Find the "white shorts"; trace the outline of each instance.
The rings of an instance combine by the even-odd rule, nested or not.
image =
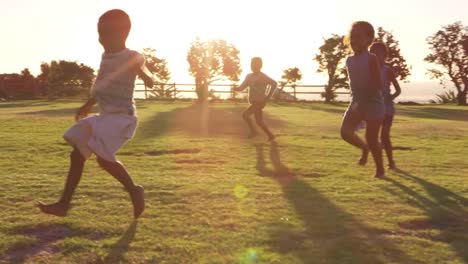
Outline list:
[[[89,159],[93,153],[98,156],[108,161],[115,162],[117,161],[116,154],[119,149],[130,139],[134,136],[138,121],[136,116],[121,114],[112,114],[103,113],[96,115],[79,120],[76,124],[66,131],[63,137],[70,145],[74,146],[78,149],[85,159]]]

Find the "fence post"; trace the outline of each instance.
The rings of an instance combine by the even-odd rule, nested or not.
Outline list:
[[[234,84],[232,84],[230,88],[231,90],[231,99],[234,100],[236,99],[236,91],[235,89],[236,85]]]
[[[147,86],[144,84],[143,84],[145,88],[145,100],[149,99],[148,98],[147,93]]]
[[[294,101],[297,101],[296,86],[295,84],[292,85],[293,89],[294,97]]]

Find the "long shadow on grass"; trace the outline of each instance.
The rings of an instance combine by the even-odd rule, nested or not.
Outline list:
[[[77,111],[78,107],[73,107],[69,108],[62,108],[43,110],[22,112],[17,113],[23,115],[28,115],[47,116],[55,116],[60,117],[69,116],[71,120],[72,119],[73,119]],[[95,106],[91,111],[92,112],[88,115],[91,116],[98,113],[99,109]]]
[[[419,106],[417,107],[405,108],[397,109],[399,115],[417,118],[432,119],[448,120],[461,121],[468,121],[468,107],[461,107],[458,109],[443,108],[439,107],[423,106]]]
[[[390,232],[373,228],[359,221],[328,199],[289,169],[281,160],[278,143],[273,142],[270,146],[270,160],[274,169],[268,169],[265,165],[263,144],[256,145],[257,155],[257,161],[256,168],[262,176],[269,176],[277,180],[282,187],[284,195],[289,201],[304,224],[306,231],[298,230],[293,226],[280,223],[274,223],[270,248],[282,254],[294,254],[301,259],[303,263],[386,263],[390,262],[403,263],[413,263],[412,259],[403,252],[386,237]]]
[[[170,132],[179,132],[187,134],[191,136],[205,136],[210,137],[232,135],[246,135],[247,127],[241,117],[242,111],[246,108],[242,107],[219,107],[209,104],[195,104],[188,107],[182,108],[178,108],[168,112],[160,112],[153,117],[146,120],[140,124],[137,136],[137,140],[143,140],[161,136]],[[275,129],[281,126],[285,123],[272,118],[266,115],[265,119],[268,125]]]
[[[28,100],[24,101],[9,101],[1,102],[0,100],[0,108],[17,108],[21,107],[40,106],[49,105],[52,103],[47,101]]]
[[[343,115],[346,109],[347,105],[348,104],[342,103],[325,103],[321,102],[301,103],[293,103],[277,102],[274,104],[282,106],[295,107],[303,109],[318,111],[322,111],[334,114]]]
[[[116,243],[112,245],[107,256],[105,257],[103,262],[106,263],[118,263],[125,262],[124,254],[128,251],[130,243],[132,242],[135,236],[137,224],[137,222],[135,219],[122,236]]]
[[[399,107],[397,104],[397,115],[416,118],[431,119],[447,120],[460,121],[468,121],[468,107],[461,107],[457,109],[428,106],[420,105],[422,106],[404,107]],[[316,111],[322,111],[334,114],[343,115],[346,109],[347,104],[339,103],[326,104],[324,103],[315,102],[311,103],[299,103],[295,104],[285,103],[275,103],[278,105],[292,106],[304,109],[308,109]]]
[[[460,258],[466,263],[468,263],[468,249],[467,251],[468,239],[466,235],[468,232],[468,199],[458,195],[455,193],[440,186],[425,180],[401,169],[396,169],[397,174],[404,179],[418,184],[423,187],[431,198],[428,198],[423,195],[418,193],[397,180],[389,178],[386,179],[414,199],[416,206],[425,211],[427,216],[427,219],[415,219],[399,223],[401,228],[416,231],[420,230],[435,229],[440,231],[439,235],[429,238],[436,241],[444,242],[450,245]],[[390,193],[395,194],[388,190]]]

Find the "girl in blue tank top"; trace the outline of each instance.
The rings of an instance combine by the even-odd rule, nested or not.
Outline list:
[[[400,95],[401,89],[392,68],[388,65],[385,64],[388,52],[387,48],[385,44],[380,42],[372,44],[370,51],[378,57],[381,68],[382,82],[383,84],[382,89],[385,106],[385,114],[382,127],[381,138],[382,146],[386,152],[389,164],[389,169],[395,169],[396,167],[393,157],[392,144],[390,138],[390,131],[393,121],[395,113],[395,109],[393,100]],[[393,85],[395,92],[392,94],[390,89],[390,85]]]
[[[385,174],[382,158],[382,150],[378,140],[379,131],[381,127],[385,112],[382,91],[382,83],[380,65],[376,56],[367,50],[373,41],[375,33],[374,29],[369,22],[359,21],[352,24],[349,36],[350,44],[353,54],[347,59],[346,64],[349,76],[352,99],[343,119],[341,129],[341,135],[344,140],[360,149],[362,153],[359,163],[361,165],[366,165],[369,151],[372,153],[376,167],[375,177],[382,178]],[[356,133],[356,129],[362,120],[367,122],[365,136],[366,142],[361,139]]]

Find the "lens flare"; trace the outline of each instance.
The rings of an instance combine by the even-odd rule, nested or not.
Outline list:
[[[247,251],[242,254],[239,258],[239,263],[246,264],[252,264],[257,263],[257,255],[258,255],[256,250],[252,248],[248,248]]]
[[[238,186],[235,186],[234,190],[234,194],[238,199],[242,199],[246,197],[248,193],[248,189],[245,187],[241,185],[236,185]]]

